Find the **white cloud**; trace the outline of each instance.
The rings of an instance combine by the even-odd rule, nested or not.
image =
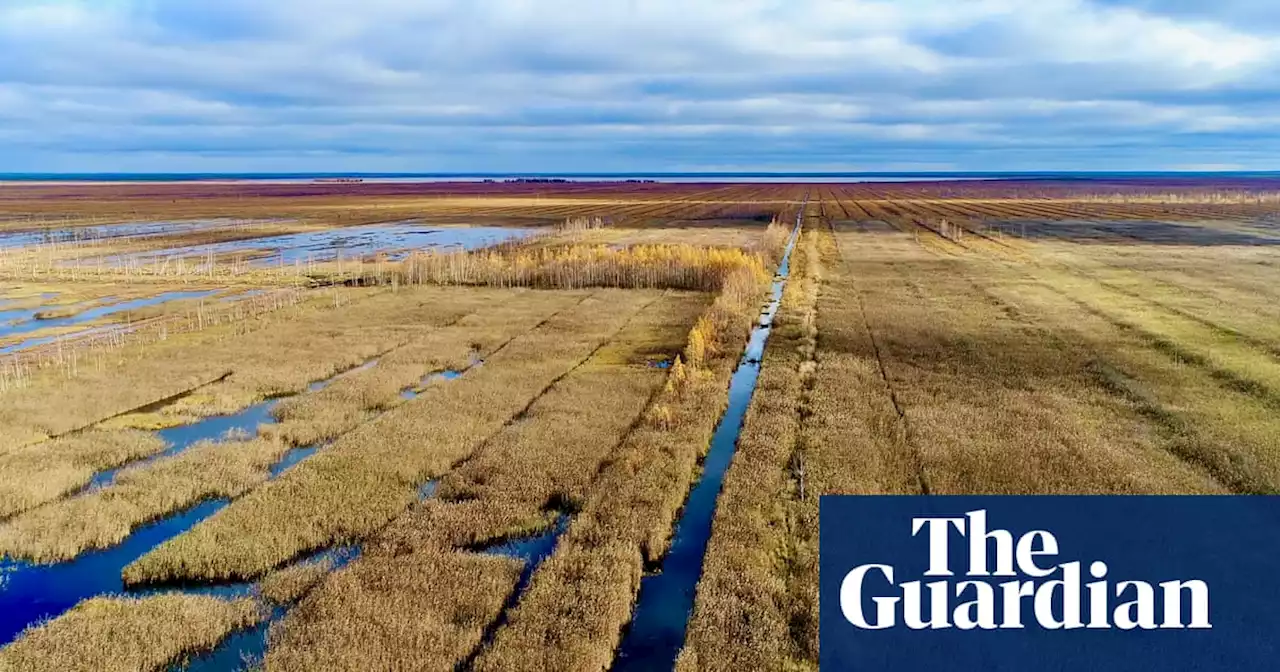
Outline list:
[[[1263,133],[1275,120],[1278,53],[1276,34],[1242,27],[1229,13],[1162,14],[1149,8],[1080,0],[629,0],[609,3],[584,0],[363,0],[357,13],[348,0],[9,1],[0,13],[0,117],[22,141],[23,153],[0,148],[0,161],[40,160],[36,151],[152,152],[154,156],[193,156],[234,147],[246,160],[311,149],[437,157],[446,162],[465,153],[499,163],[532,160],[511,150],[513,138],[538,150],[580,140],[580,161],[643,160],[628,143],[649,138],[649,158],[688,151],[696,137],[706,166],[722,162],[718,152],[747,153],[775,162],[780,152],[848,151],[856,142],[901,154],[894,162],[953,163],[952,159],[910,158],[923,147],[987,157],[1004,147],[1095,146],[1109,134],[1126,134],[1142,147],[1165,141],[1176,151],[1179,134]]]

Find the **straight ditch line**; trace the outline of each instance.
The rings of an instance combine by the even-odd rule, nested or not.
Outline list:
[[[617,672],[634,669],[670,668],[685,641],[696,598],[696,587],[700,579],[721,488],[736,452],[738,439],[759,377],[760,363],[789,275],[791,254],[799,237],[809,198],[807,193],[773,283],[772,296],[765,310],[770,316],[766,324],[757,319],[727,389],[728,403],[717,423],[706,456],[701,460],[702,473],[694,478],[681,510],[676,515],[670,547],[662,560],[662,572],[642,578],[630,621],[624,629],[611,668]],[[681,613],[677,628],[670,628],[662,612],[670,610],[669,602],[677,600]],[[760,334],[760,354],[753,357],[753,340]],[[745,390],[744,398],[734,401],[735,388]],[[695,507],[699,507],[697,519],[690,519]],[[706,505],[706,521],[700,508]]]

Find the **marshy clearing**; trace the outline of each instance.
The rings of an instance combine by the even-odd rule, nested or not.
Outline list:
[[[822,494],[1275,493],[1280,490],[1280,287],[1276,190],[1253,184],[1174,185],[997,181],[860,185],[700,184],[153,184],[4,186],[0,197],[0,670],[471,669],[476,670],[817,669],[817,500]]]

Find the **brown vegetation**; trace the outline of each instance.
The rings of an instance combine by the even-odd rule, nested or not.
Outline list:
[[[481,555],[419,551],[406,556],[363,559],[329,577],[322,588],[303,601],[273,635],[265,666],[267,670],[290,670],[450,669],[480,643],[485,627],[494,620],[515,585],[523,564],[516,560]]]
[[[624,625],[628,622],[645,563],[657,560],[666,550],[672,526],[725,403],[727,383],[757,312],[766,279],[749,273],[729,282],[690,336],[690,343],[700,339],[701,366],[673,366],[666,387],[650,407],[644,421],[633,428],[595,479],[570,527],[562,536],[554,554],[539,568],[509,622],[476,660],[476,670],[603,669],[610,664]]]
[[[647,245],[617,248],[602,245],[530,246],[517,246],[465,253],[423,253],[414,255],[406,261],[402,273],[404,282],[412,284],[450,284],[550,288],[614,287],[645,289],[670,288],[703,291],[716,291],[729,275],[742,268],[764,268],[760,257],[735,249],[702,248],[684,245]]]
[[[578,364],[622,326],[631,315],[656,297],[642,292],[602,293],[585,297],[576,307],[548,318],[542,325],[510,342],[473,373],[446,386],[431,386],[419,398],[396,408],[351,432],[279,478],[261,487],[183,535],[159,547],[126,569],[126,579],[133,582],[178,579],[225,579],[257,576],[308,550],[323,548],[336,542],[368,536],[412,503],[418,486],[443,473],[516,416],[551,383]]]
[[[37,445],[11,449],[0,454],[0,472],[5,476],[0,482],[0,520],[56,499],[85,486],[97,472],[116,467],[132,460],[161,452],[166,444],[153,434],[134,430],[94,430],[67,436]]]
[[[334,568],[334,560],[327,558],[314,561],[298,563],[271,573],[259,582],[259,591],[263,598],[277,605],[290,605],[301,599],[325,578]]]
[[[261,200],[233,198],[201,185],[183,187],[208,199],[156,198],[120,187],[96,207],[114,215],[227,209],[244,216],[303,216],[306,227],[434,216],[460,221],[569,223],[534,241],[477,252],[417,255],[407,260],[253,270],[220,260],[214,276],[290,290],[258,310],[181,303],[135,314],[138,340],[109,336],[102,347],[0,360],[0,515],[0,552],[51,560],[114,544],[137,525],[213,497],[236,501],[127,568],[127,582],[257,578],[265,601],[296,607],[272,633],[269,669],[454,668],[489,670],[597,670],[609,667],[647,567],[659,562],[724,402],[725,389],[787,229],[760,212],[789,221],[804,193],[816,193],[716,519],[680,669],[812,669],[817,665],[817,497],[831,493],[1280,493],[1280,328],[1271,193],[1234,186],[1193,188],[960,183],[932,185],[697,186],[503,185],[384,187],[329,185],[311,194],[264,192]],[[264,617],[259,604],[172,595],[136,600],[92,599],[0,652],[0,669],[150,669],[170,663]],[[250,440],[209,444],[126,471],[111,488],[63,500],[96,472],[160,450],[153,436],[111,428],[162,426],[241,408],[375,358],[378,364],[277,405],[278,423]],[[522,596],[513,594],[523,564],[474,552],[479,545],[547,530],[565,513],[571,521]],[[127,272],[123,293],[149,294],[178,281],[204,286],[209,268],[193,262]],[[0,195],[0,212],[60,213],[84,220],[89,207],[24,186]],[[123,247],[92,241],[0,260],[0,267],[46,275],[61,259]],[[53,273],[81,291],[47,307],[60,313],[111,294],[90,267]],[[364,555],[336,572],[329,561],[288,564],[309,552],[356,541]],[[271,483],[265,470],[290,446],[333,441]],[[22,308],[37,308],[43,288],[30,283],[14,295]],[[443,370],[468,370],[453,382],[425,382],[424,375]],[[417,487],[438,481],[435,498],[418,502]],[[646,364],[682,354],[666,372]],[[300,288],[349,281],[380,286]]]
[[[137,599],[97,598],[84,602],[63,616],[28,631],[16,642],[0,650],[0,670],[18,672],[133,672],[159,669],[187,655],[210,649],[232,632],[260,621],[264,615],[253,600],[227,601],[211,597],[166,594]]]
[[[359,289],[346,290],[339,310],[331,296],[316,295],[295,306],[153,343],[132,345],[113,352],[97,366],[84,366],[73,381],[59,375],[36,375],[26,386],[6,392],[0,410],[0,423],[7,431],[0,435],[0,451],[51,436],[68,433],[170,399],[174,400],[159,410],[172,425],[206,416],[233,412],[265,398],[302,391],[308,383],[330,377],[405,342],[416,331],[450,324],[497,297],[496,290],[416,288],[399,291]],[[156,426],[156,417],[136,418],[140,426]]]
[[[816,568],[816,492],[809,476],[811,459],[801,436],[801,425],[810,417],[817,331],[815,315],[821,273],[817,231],[809,230],[793,250],[790,276],[777,314],[735,456],[721,492],[694,611],[677,667],[682,670],[792,669],[797,659],[812,658],[814,651],[803,650],[816,640],[816,622],[809,621],[808,606],[814,587],[798,575]]]
[[[236,498],[268,479],[269,469],[288,449],[287,445],[271,439],[256,439],[251,441],[221,443],[203,442],[174,457],[164,458],[122,471],[111,485],[79,496],[46,505],[18,516],[0,526],[0,553],[45,563],[68,560],[87,550],[106,548],[122,541],[137,527],[210,499]]]

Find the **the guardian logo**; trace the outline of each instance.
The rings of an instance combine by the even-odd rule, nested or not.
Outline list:
[[[862,630],[881,630],[904,626],[912,630],[1013,630],[1036,626],[1048,630],[1094,629],[1105,630],[1211,629],[1210,590],[1206,581],[1190,578],[1153,584],[1139,580],[1113,580],[1104,559],[1061,561],[1058,541],[1050,531],[1036,530],[1017,537],[1005,529],[988,529],[987,510],[973,510],[961,517],[915,517],[911,523],[910,536],[928,540],[928,569],[922,575],[930,580],[903,580],[892,564],[862,564],[845,573],[840,585],[840,609],[848,623]],[[952,566],[952,555],[964,551],[960,544],[967,544],[967,562],[963,568]]]

